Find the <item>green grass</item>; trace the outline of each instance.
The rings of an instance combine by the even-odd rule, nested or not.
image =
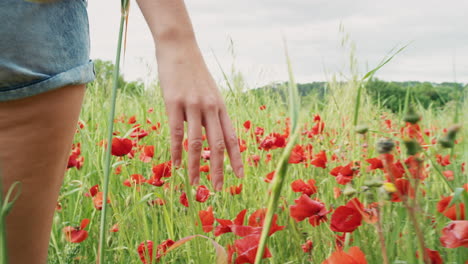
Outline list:
[[[166,180],[172,186],[166,189],[143,183],[138,189],[126,187],[121,183],[132,174],[138,173],[149,178],[152,166],[169,160],[169,129],[160,90],[156,88],[148,91],[143,95],[134,96],[127,93],[118,93],[116,118],[123,116],[125,120],[134,115],[145,130],[149,131],[146,119],[161,123],[161,128],[140,140],[139,144],[155,145],[155,154],[150,164],[141,162],[136,154],[134,159],[112,157],[113,166],[122,165],[122,174],[115,175],[112,168],[109,189],[111,203],[108,214],[108,228],[118,222],[120,231],[113,233],[107,232],[106,246],[108,261],[119,263],[140,263],[137,248],[142,241],[152,240],[156,245],[169,238],[175,240],[191,235],[202,234],[212,238],[221,245],[232,244],[236,237],[231,233],[216,237],[211,233],[206,234],[194,223],[198,221],[198,211],[213,205],[215,218],[232,219],[243,209],[248,209],[247,217],[255,210],[266,207],[270,185],[262,180],[267,174],[275,169],[283,149],[271,150],[272,162],[264,163],[267,152],[259,149],[250,131],[246,133],[241,125],[247,120],[252,121],[252,129],[258,126],[263,127],[266,135],[272,132],[282,133],[288,110],[287,103],[277,96],[254,97],[247,93],[230,91],[225,96],[230,115],[238,131],[238,136],[247,142],[247,149],[242,155],[245,165],[245,179],[237,179],[229,167],[226,154],[225,187],[243,183],[243,189],[240,195],[232,196],[227,192],[213,193],[207,202],[203,204],[193,201],[188,209],[179,203],[180,191],[173,187],[184,185],[186,171],[182,170]],[[318,193],[312,196],[324,202],[327,208],[345,205],[349,198],[342,195],[335,200],[332,187],[342,188],[329,173],[331,169],[339,165],[344,165],[353,160],[362,162],[362,170],[351,185],[359,192],[355,195],[365,204],[375,201],[382,201],[382,225],[390,263],[398,261],[413,263],[418,244],[402,204],[389,202],[386,193],[376,188],[372,193],[360,191],[367,177],[384,177],[381,171],[367,172],[365,159],[378,156],[374,145],[378,138],[391,134],[383,125],[382,114],[393,121],[396,133],[392,136],[399,137],[399,129],[403,124],[402,115],[389,113],[371,104],[369,99],[362,93],[359,123],[364,123],[371,129],[366,136],[355,135],[353,121],[353,98],[357,89],[353,82],[344,85],[330,82],[326,101],[317,102],[304,111],[303,118],[310,128],[314,114],[320,114],[325,124],[324,134],[311,138],[300,135],[297,144],[312,144],[315,153],[325,149],[329,160],[326,169],[298,164],[289,164],[285,183],[278,202],[285,210],[276,210],[279,225],[286,225],[285,230],[277,232],[269,238],[267,245],[273,257],[262,262],[270,263],[320,263],[333,252],[334,236],[329,221],[313,228],[307,221],[296,223],[289,215],[289,207],[301,194],[292,192],[290,184],[295,179],[316,179]],[[85,160],[82,169],[70,168],[66,175],[59,200],[63,210],[56,212],[49,253],[49,263],[94,263],[97,257],[100,212],[93,207],[92,198],[83,196],[91,186],[102,183],[105,148],[97,144],[106,138],[106,125],[109,94],[104,93],[109,90],[97,82],[89,85],[80,120],[86,126],[77,132],[74,142],[81,143],[81,153]],[[460,143],[454,147],[455,154],[450,165],[444,169],[434,162],[436,154],[448,155],[450,151],[431,144],[426,150],[425,164],[429,164],[429,176],[424,182],[425,197],[418,196],[419,211],[418,217],[427,247],[439,251],[446,263],[459,263],[468,257],[462,248],[452,249],[443,248],[439,241],[441,230],[450,220],[436,210],[436,205],[442,195],[452,195],[450,189],[444,184],[435,167],[441,170],[451,169],[456,172],[454,181],[449,182],[453,188],[460,187],[468,181],[459,168],[466,159],[466,133],[463,129],[458,137]],[[163,257],[164,263],[214,263],[215,251],[210,242],[196,238]],[[364,223],[350,235],[352,240],[347,246],[359,246],[366,255],[369,264],[383,261],[376,230],[373,225]],[[433,136],[425,136],[426,143],[442,135],[442,129],[450,126],[455,112],[455,106],[450,104],[443,110],[417,109],[423,117],[420,123],[422,129],[434,129]],[[87,228],[90,236],[80,244],[67,243],[61,229],[67,225],[78,226],[83,218],[88,218],[92,221]],[[131,130],[132,125],[124,123],[115,123],[114,131],[118,131],[122,137]],[[303,253],[300,246],[308,239],[312,240],[315,246],[310,254]],[[158,197],[166,199],[166,205],[151,207],[146,202]],[[258,166],[249,166],[248,158],[252,155],[259,155],[261,160]],[[213,190],[211,184],[202,173],[201,183]],[[331,161],[332,153],[342,157],[343,161]],[[406,156],[403,150],[401,154],[395,153],[396,158],[404,160]],[[467,113],[467,106],[463,103],[459,113]],[[264,111],[259,110],[260,105],[267,105]],[[435,217],[435,226],[431,225],[431,217]],[[186,186],[187,190],[194,192],[194,187]],[[154,113],[148,113],[148,108],[154,108]]]

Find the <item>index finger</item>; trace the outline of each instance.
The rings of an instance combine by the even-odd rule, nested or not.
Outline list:
[[[244,172],[242,158],[240,152],[237,135],[227,112],[225,107],[222,107],[219,113],[221,125],[222,127],[224,139],[227,151],[231,161],[231,165],[235,173],[238,178],[244,178]]]

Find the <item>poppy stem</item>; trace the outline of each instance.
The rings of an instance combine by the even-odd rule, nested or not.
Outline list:
[[[3,186],[2,181],[1,166],[0,168],[0,206],[1,204],[0,211],[0,264],[7,264],[8,262],[8,257],[6,245],[6,235],[5,216],[6,216],[3,212]]]
[[[409,217],[412,225],[416,234],[416,237],[419,243],[418,242],[419,249],[423,256],[424,263],[431,263],[425,249],[424,237],[422,233],[416,217],[415,208],[410,205],[410,201],[408,201],[411,195],[407,195],[403,193],[397,188],[396,189],[397,193],[403,205],[407,211]],[[388,173],[390,179],[392,183],[395,187],[397,186],[396,182],[396,178],[393,173],[390,167],[389,161],[384,157],[383,164],[385,169]],[[409,194],[412,192],[408,190]]]
[[[291,119],[291,131],[289,140],[280,158],[273,180],[271,184],[272,186],[269,193],[268,205],[260,239],[255,259],[255,264],[260,264],[263,257],[275,210],[278,206],[278,202],[282,187],[283,187],[288,165],[289,157],[293,148],[300,131],[299,127],[300,109],[300,100],[298,96],[298,90],[293,77],[291,65],[285,41],[285,53],[287,62],[289,77],[288,89],[289,101],[289,108]]]
[[[98,255],[96,263],[105,263],[104,245],[106,230],[106,216],[107,208],[108,190],[110,174],[111,162],[111,153],[113,132],[113,128],[116,102],[118,83],[119,72],[120,58],[122,46],[122,40],[124,23],[126,18],[126,14],[122,13],[120,23],[120,27],[118,41],[118,46],[117,50],[115,66],[113,76],[113,85],[111,101],[111,108],[109,113],[108,124],[108,128],[107,149],[105,155],[105,169],[104,173],[103,196],[103,201],[101,217],[100,230],[98,249]]]
[[[382,255],[383,261],[384,264],[389,264],[389,263],[386,246],[385,243],[385,238],[383,232],[382,224],[381,220],[381,216],[380,205],[376,207],[377,215],[377,223],[376,228],[377,226],[377,231],[379,238]]]

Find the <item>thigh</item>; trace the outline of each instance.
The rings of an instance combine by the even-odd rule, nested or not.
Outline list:
[[[0,102],[0,164],[2,172],[2,179],[4,191],[14,182],[19,180],[22,184],[22,192],[7,218],[7,242],[11,263],[45,263],[54,209],[65,172],[85,89],[85,85],[75,85],[61,88],[34,96],[12,101]]]

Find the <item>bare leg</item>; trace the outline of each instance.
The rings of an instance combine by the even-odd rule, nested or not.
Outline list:
[[[78,85],[65,87],[28,98],[6,102],[0,102],[0,163],[2,174],[4,193],[14,181],[22,182],[22,193],[7,218],[7,239],[9,259],[11,264],[42,264],[46,262],[52,222],[55,206],[63,179],[85,90],[85,85]]]

